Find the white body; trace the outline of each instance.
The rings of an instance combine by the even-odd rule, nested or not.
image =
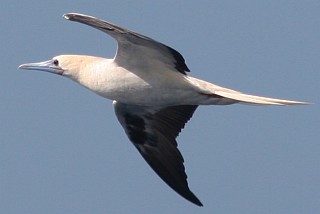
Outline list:
[[[63,74],[73,80],[97,94],[111,100],[116,100],[123,103],[145,106],[161,106],[184,105],[223,105],[240,102],[265,105],[271,104],[278,105],[305,104],[302,102],[276,99],[244,94],[240,92],[222,87],[178,72],[173,72],[170,70],[160,70],[155,68],[135,69],[127,69],[117,64],[114,59],[107,59],[98,57],[77,55],[63,55],[54,58],[59,59],[63,67],[63,63],[67,63],[68,67]],[[69,61],[69,59],[77,59],[74,63]]]
[[[91,63],[85,63],[81,68],[76,77],[72,77],[70,78],[97,94],[111,100],[116,100],[123,103],[147,106],[152,106],[189,105],[230,104],[238,101],[232,101],[229,99],[221,100],[221,98],[217,99],[209,96],[205,96],[205,94],[212,94],[217,90],[223,88],[213,84],[188,76],[182,74],[177,72],[173,72],[169,70],[157,71],[151,71],[147,72],[139,70],[135,71],[126,69],[117,65],[112,59],[107,59],[96,57],[91,57]],[[87,70],[90,66],[90,73],[81,70]],[[87,58],[89,56],[82,56]]]

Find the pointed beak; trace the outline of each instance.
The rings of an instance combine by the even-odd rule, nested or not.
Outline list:
[[[47,61],[36,63],[31,63],[23,64],[18,67],[19,69],[32,70],[36,70],[45,71],[51,73],[62,75],[64,71],[59,65],[58,65],[56,60],[52,59]]]

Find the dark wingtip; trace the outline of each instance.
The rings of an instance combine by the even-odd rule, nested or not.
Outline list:
[[[203,205],[199,199],[189,190],[189,193],[186,195],[182,195],[181,193],[181,197],[182,196],[189,201],[195,204],[196,205],[200,206],[198,207],[203,207]]]
[[[201,207],[203,207],[203,205],[200,200],[196,198],[196,200],[191,202],[198,206]]]
[[[81,17],[88,16],[83,14],[77,13],[67,13],[63,15],[63,19],[64,18],[67,20],[71,20],[71,21],[75,19],[75,17],[78,17],[76,16]]]
[[[71,13],[67,13],[69,14],[64,14],[62,17],[68,20],[70,19]]]
[[[63,19],[64,18],[67,20],[72,20],[73,18],[74,17],[78,15],[82,15],[83,14],[71,13],[67,13],[63,15]]]
[[[203,204],[199,201],[200,202],[195,205],[198,205],[199,207],[203,207]]]

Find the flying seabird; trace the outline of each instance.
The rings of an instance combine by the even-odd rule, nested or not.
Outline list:
[[[183,197],[198,206],[202,206],[201,202],[191,191],[188,186],[183,157],[177,147],[176,138],[199,105],[225,105],[237,103],[242,103],[264,105],[287,105],[308,104],[301,102],[263,97],[245,94],[237,91],[221,87],[205,81],[188,76],[189,70],[182,55],[172,48],[143,35],[128,30],[106,21],[91,16],[74,13],[64,14],[65,19],[85,24],[95,28],[111,36],[117,41],[118,45],[115,57],[111,59],[82,55],[61,55],[44,62],[23,64],[18,68],[32,70],[40,70],[64,76],[69,78],[97,94],[113,101],[113,105],[117,118],[131,141],[151,168],[174,190]]]

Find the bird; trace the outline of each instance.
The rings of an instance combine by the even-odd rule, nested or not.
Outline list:
[[[204,206],[198,198],[189,188],[184,163],[184,159],[178,148],[176,139],[199,105],[228,105],[237,103],[263,105],[278,105],[283,106],[309,104],[304,102],[270,98],[246,94],[241,92],[219,86],[203,80],[192,77],[186,74],[190,71],[182,55],[174,49],[153,39],[92,16],[76,13],[63,14],[64,19],[84,24],[97,29],[114,38],[117,42],[117,50],[114,58],[110,59],[95,56],[79,55],[59,55],[45,62],[21,64],[18,68],[29,70],[40,70],[66,77],[76,82],[97,94],[112,101],[116,116],[128,137],[144,159],[162,180],[185,199],[199,206]]]

